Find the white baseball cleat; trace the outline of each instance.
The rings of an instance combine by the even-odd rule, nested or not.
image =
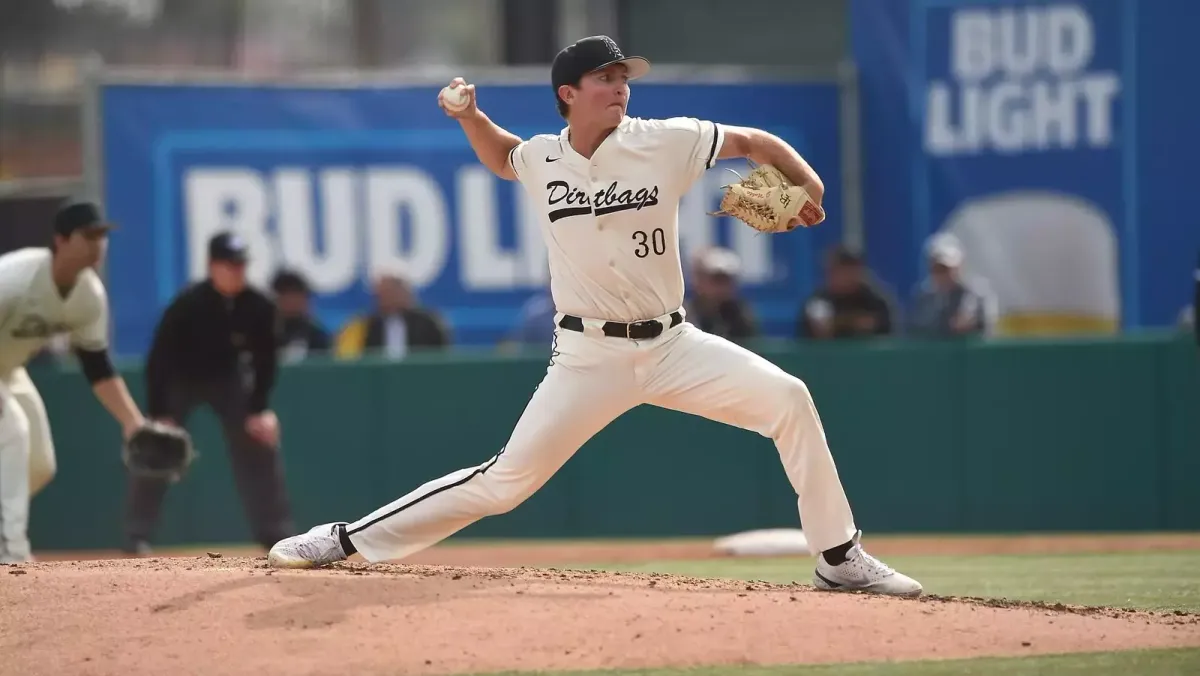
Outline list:
[[[857,591],[905,597],[919,597],[924,589],[919,582],[896,571],[864,551],[860,543],[861,530],[852,539],[853,544],[846,556],[846,561],[838,565],[832,565],[826,562],[823,555],[818,555],[818,561],[813,580],[814,585],[818,590],[853,592]]]
[[[315,568],[346,559],[339,537],[338,528],[345,523],[330,523],[317,526],[302,534],[284,539],[276,543],[270,550],[268,556],[268,563],[271,567],[298,569]]]

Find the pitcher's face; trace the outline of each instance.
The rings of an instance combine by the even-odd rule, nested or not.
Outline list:
[[[626,113],[630,95],[629,80],[625,64],[613,64],[604,68],[590,73],[584,76],[577,87],[567,87],[568,92],[564,98],[570,106],[570,117],[572,121],[579,124],[612,127],[619,125]]]

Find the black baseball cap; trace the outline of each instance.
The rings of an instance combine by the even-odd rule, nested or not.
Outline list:
[[[581,78],[587,74],[616,63],[621,63],[627,66],[629,79],[635,79],[646,75],[650,69],[650,62],[642,56],[625,56],[613,39],[603,35],[598,35],[581,39],[561,50],[553,60],[551,71],[552,85],[556,93],[561,85],[576,85]]]
[[[305,277],[296,271],[283,269],[277,272],[273,280],[272,285],[273,291],[278,294],[291,293],[298,293],[306,295],[310,295],[310,287]]]
[[[208,246],[208,257],[210,261],[221,261],[237,263],[245,263],[248,259],[248,249],[244,240],[235,234],[224,230],[210,238]]]
[[[64,237],[69,237],[75,232],[81,230],[98,230],[107,231],[117,227],[105,219],[99,207],[94,203],[85,201],[67,200],[57,211],[54,218],[54,234]]]

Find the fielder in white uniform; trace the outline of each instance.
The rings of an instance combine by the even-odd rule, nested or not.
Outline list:
[[[474,88],[458,78],[451,84],[468,94],[459,105],[440,94],[438,104],[461,124],[481,162],[502,178],[520,181],[541,212],[541,229],[548,248],[556,326],[553,359],[504,449],[484,463],[434,480],[355,522],[324,524],[273,546],[268,561],[276,567],[308,568],[341,560],[356,551],[370,562],[403,558],[436,543],[481,518],[510,511],[537,491],[587,440],[627,410],[644,403],[686,412],[756,432],[773,440],[796,494],[806,536],[818,561],[813,584],[826,590],[863,590],[903,596],[919,596],[922,586],[865,553],[812,399],[804,383],[754,353],[693,326],[682,315],[684,288],[678,241],[677,210],[682,195],[717,159],[743,157],[774,165],[819,202],[824,188],[818,176],[786,142],[763,131],[686,118],[648,120],[628,117],[629,81],[650,70],[645,58],[624,56],[612,39],[601,36],[581,40],[558,53],[551,70],[558,109],[569,124],[559,135],[539,135],[523,141],[494,124],[476,107]]]
[[[32,560],[27,528],[30,498],[49,483],[56,471],[55,454],[45,407],[23,365],[56,335],[67,333],[98,399],[119,422],[127,439],[145,420],[129,394],[122,378],[115,372],[108,355],[108,315],[106,291],[94,268],[104,255],[110,225],[103,220],[97,207],[86,202],[65,205],[55,217],[54,249],[27,248],[0,255],[0,563],[19,563]]]

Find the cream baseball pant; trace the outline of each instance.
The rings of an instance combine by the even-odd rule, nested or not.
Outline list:
[[[684,412],[756,432],[774,441],[786,473],[798,497],[798,507],[805,535],[813,554],[847,543],[857,530],[811,395],[803,382],[755,353],[684,322],[647,341],[608,337],[599,332],[593,320],[586,320],[585,333],[556,328],[553,356],[545,374],[501,452],[477,467],[466,468],[425,484],[346,527],[350,541],[367,561],[400,559],[420,551],[484,517],[509,512],[537,491],[585,442],[625,412],[643,403]]]
[[[56,461],[49,423],[43,401],[23,366],[0,378],[0,563],[15,563],[31,560],[31,550],[27,532],[30,499],[49,483],[56,471]]]

